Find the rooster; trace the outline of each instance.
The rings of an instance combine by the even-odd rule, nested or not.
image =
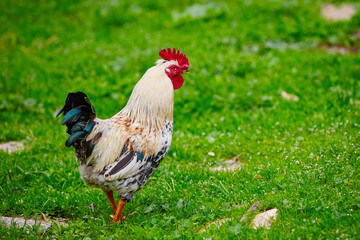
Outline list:
[[[134,88],[130,97],[125,107],[111,118],[102,120],[97,117],[95,111],[86,94],[82,92],[69,93],[66,99],[64,107],[60,110],[56,117],[63,113],[62,125],[66,125],[69,136],[65,143],[67,147],[73,146],[76,158],[80,162],[79,171],[84,182],[92,187],[101,188],[105,193],[115,213],[112,217],[113,222],[118,222],[125,219],[122,215],[123,208],[134,196],[136,192],[143,188],[147,180],[154,172],[169,150],[171,143],[173,127],[173,118],[174,90],[180,88],[184,81],[182,74],[188,72],[189,63],[187,57],[178,51],[169,48],[159,51],[161,59],[143,75]],[[117,206],[114,199],[113,192],[118,193],[119,199]]]

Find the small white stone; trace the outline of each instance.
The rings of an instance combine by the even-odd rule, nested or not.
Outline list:
[[[208,155],[211,156],[215,156],[215,153],[213,152],[208,152]]]
[[[278,209],[271,209],[271,210],[261,213],[255,216],[255,217],[251,223],[250,225],[251,225],[253,229],[257,229],[261,227],[265,228],[266,229],[270,229],[270,227],[274,222],[275,221],[278,214]]]
[[[297,102],[299,101],[299,97],[293,94],[288,93],[284,91],[283,92],[282,90],[281,95],[285,100],[290,101]]]
[[[43,220],[26,219],[17,217],[4,217],[0,216],[0,224],[4,226],[6,226],[10,228],[14,225],[12,224],[15,223],[15,227],[20,228],[24,228],[25,226],[29,226],[33,227],[35,225],[40,225],[41,229],[42,232],[46,232],[51,226],[53,221],[54,222],[57,220],[52,220],[47,222]],[[67,228],[68,224],[62,221],[57,221],[59,224]]]
[[[6,152],[11,153],[15,151],[18,151],[24,149],[24,146],[22,142],[8,142],[6,143],[0,144],[0,150],[2,150]]]
[[[356,14],[356,10],[355,9],[352,5],[348,4],[343,4],[338,7],[337,7],[332,4],[325,4],[322,9],[321,12],[322,16],[326,19],[329,20],[338,21],[349,20]]]

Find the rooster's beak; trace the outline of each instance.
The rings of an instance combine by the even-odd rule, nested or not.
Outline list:
[[[182,73],[184,73],[188,74],[189,72],[187,69],[186,70],[182,70]]]

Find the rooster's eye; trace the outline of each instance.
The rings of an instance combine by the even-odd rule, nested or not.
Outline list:
[[[175,68],[177,67],[173,67],[173,70],[177,69]]]

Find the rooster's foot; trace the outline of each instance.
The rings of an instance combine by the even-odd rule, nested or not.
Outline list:
[[[125,221],[126,219],[126,217],[119,215],[121,216],[119,216],[115,214],[114,215],[110,215],[110,216],[112,219],[113,220],[112,223],[119,222],[120,224],[121,221]]]

